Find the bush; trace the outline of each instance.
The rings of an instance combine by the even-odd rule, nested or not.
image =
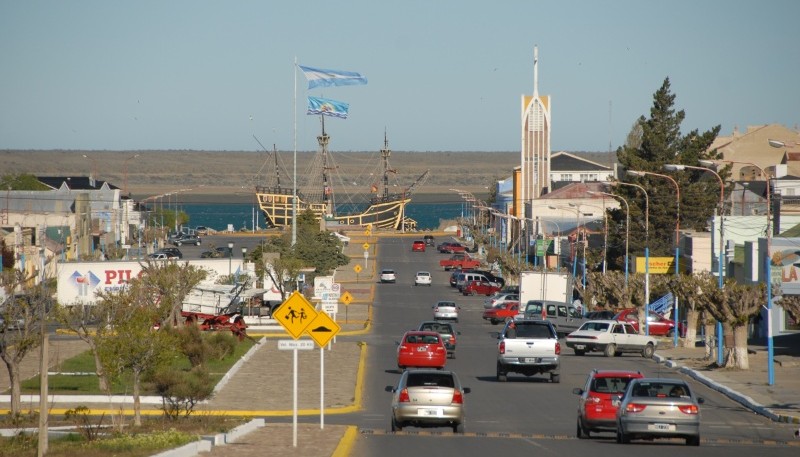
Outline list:
[[[211,397],[213,393],[214,386],[208,373],[203,367],[197,366],[188,371],[177,371],[169,368],[160,370],[153,374],[151,380],[157,393],[162,397],[162,409],[167,417],[174,420],[181,416],[188,417],[193,411],[196,404]]]

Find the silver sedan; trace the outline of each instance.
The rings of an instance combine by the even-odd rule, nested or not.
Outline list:
[[[700,446],[700,412],[699,405],[704,402],[703,398],[694,395],[685,381],[678,379],[656,378],[642,378],[632,380],[620,401],[617,413],[617,426],[616,435],[618,443],[627,444],[633,439],[676,438],[684,438],[687,445]]]
[[[404,371],[396,387],[387,386],[386,390],[393,393],[391,407],[392,411],[391,426],[392,431],[401,431],[404,426],[429,427],[452,427],[453,433],[464,433],[465,421],[464,395],[470,392],[470,388],[462,387],[457,375],[453,372],[436,370],[418,369]]]

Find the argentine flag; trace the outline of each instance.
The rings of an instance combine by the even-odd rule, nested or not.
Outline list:
[[[308,96],[308,109],[307,114],[312,115],[317,114],[321,115],[337,117],[345,119],[347,118],[350,104],[329,99]]]
[[[340,86],[347,85],[358,85],[367,84],[367,79],[359,73],[354,72],[315,68],[297,65],[303,72],[308,81],[308,89],[312,89],[316,87]]]

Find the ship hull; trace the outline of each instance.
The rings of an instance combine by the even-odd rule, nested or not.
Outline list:
[[[415,225],[412,221],[405,217],[405,206],[411,201],[410,197],[399,195],[383,198],[376,198],[372,200],[366,209],[360,212],[351,214],[326,216],[327,205],[323,203],[306,202],[300,194],[297,199],[297,214],[311,210],[319,221],[324,218],[339,225],[358,226],[369,226],[382,229],[399,230],[405,225],[408,230],[410,224]],[[257,200],[260,208],[265,217],[268,227],[285,227],[291,225],[293,213],[292,194],[290,190],[284,189],[257,187],[256,192]]]

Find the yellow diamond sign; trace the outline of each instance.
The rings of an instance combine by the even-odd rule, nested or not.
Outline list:
[[[327,313],[323,312],[319,312],[313,321],[307,327],[306,331],[317,344],[321,347],[326,346],[332,338],[338,334],[341,328],[338,324],[329,317]]]
[[[360,273],[362,270],[362,268],[360,264],[356,264],[353,268],[353,269],[355,272],[356,273]]]
[[[353,298],[349,291],[345,291],[340,297],[340,301],[346,305],[348,305],[352,302]]]
[[[283,304],[274,311],[273,316],[287,331],[294,339],[298,339],[303,332],[316,317],[318,313],[310,302],[299,292],[295,291]]]
[[[366,242],[361,246],[365,249],[363,250],[368,250],[370,246],[369,243]]]

